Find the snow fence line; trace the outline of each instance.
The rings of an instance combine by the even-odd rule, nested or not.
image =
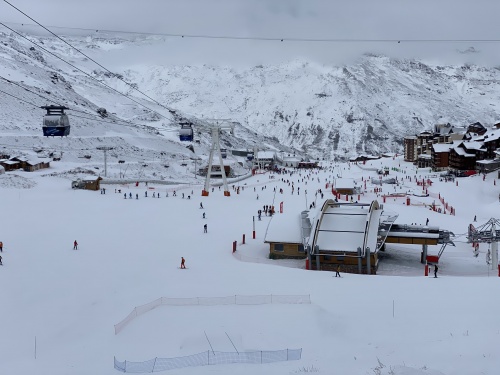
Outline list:
[[[127,324],[137,317],[150,311],[159,306],[185,306],[200,305],[204,306],[227,305],[250,305],[273,304],[311,304],[310,295],[236,295],[224,297],[203,297],[181,298],[174,298],[162,297],[149,303],[135,307],[129,315],[114,326],[115,330],[115,335],[122,331]]]
[[[125,361],[121,362],[114,358],[114,368],[119,371],[126,373],[149,373],[169,370],[187,367],[224,364],[240,363],[253,364],[260,364],[284,361],[301,360],[302,349],[282,349],[284,350],[268,351],[238,352],[230,352],[208,351],[196,354],[181,357],[167,358],[157,358],[141,362],[135,362]]]

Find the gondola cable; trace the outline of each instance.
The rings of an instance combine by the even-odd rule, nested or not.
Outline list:
[[[135,124],[125,120],[117,119],[110,119],[110,121],[103,120],[103,116],[96,114],[72,108],[69,108],[70,111],[76,112],[91,116],[95,116],[97,118],[102,122],[114,124],[119,125],[124,124],[131,126],[143,127],[147,127],[149,125],[139,124]],[[27,91],[39,97],[55,104],[59,104],[59,103],[44,96],[23,86],[4,77],[0,76],[0,78],[7,82],[11,84],[19,87],[26,91]],[[79,117],[84,118],[86,117],[79,116],[72,114],[73,117]]]
[[[164,115],[150,108],[129,96],[124,94],[103,82],[97,79],[88,73],[79,68],[50,51],[36,43],[31,40],[15,30],[5,25],[4,23],[0,22],[0,24],[15,33],[19,36],[26,40],[35,45],[42,50],[51,55],[64,62],[87,76],[93,80],[113,91],[125,97],[139,105],[160,116],[167,119]]]
[[[71,44],[56,34],[46,27],[18,8],[6,0],[3,1],[31,20],[58,39],[78,52],[97,65],[108,72],[114,74],[113,72],[112,72],[101,64],[96,61],[76,47]],[[170,111],[172,110],[166,107],[137,88],[133,85],[127,82],[123,78],[115,77],[124,83],[134,90],[140,93],[158,105],[167,110]]]

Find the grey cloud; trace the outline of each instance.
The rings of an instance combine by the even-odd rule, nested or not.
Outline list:
[[[171,53],[159,58],[162,62],[169,63],[174,60],[178,62],[253,63],[284,61],[295,58],[315,60],[322,62],[345,62],[365,52],[379,53],[397,57],[412,57],[442,61],[483,62],[489,64],[498,64],[500,43],[411,43],[407,42],[395,43],[351,42],[347,43],[309,43],[287,42],[286,38],[363,39],[492,39],[500,37],[500,23],[496,20],[500,10],[500,2],[493,0],[419,0],[352,0],[348,1],[320,0],[147,0],[85,0],[17,0],[14,4],[45,25],[70,26],[94,29],[110,29],[179,34],[200,34],[248,37],[267,37],[284,38],[286,42],[230,41],[198,39],[194,40],[169,40],[168,45]],[[0,6],[1,21],[30,22],[2,2]],[[472,47],[481,52],[471,54],[461,54],[457,50],[465,50]]]

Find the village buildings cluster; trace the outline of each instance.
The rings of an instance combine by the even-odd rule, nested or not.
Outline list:
[[[424,131],[417,135],[404,137],[404,153],[405,161],[412,162],[420,168],[425,168],[429,167],[436,171],[448,170],[460,176],[477,172],[486,173],[500,168],[500,123],[495,124],[492,128],[488,129],[478,122],[465,127],[455,127],[450,124],[435,124],[433,131]]]

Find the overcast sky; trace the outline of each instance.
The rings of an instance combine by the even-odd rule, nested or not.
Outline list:
[[[500,0],[352,0],[346,1],[322,0],[98,0],[8,0],[13,4],[44,25],[86,28],[169,33],[174,34],[201,34],[248,37],[269,37],[284,38],[286,42],[199,40],[170,41],[177,54],[170,62],[192,61],[197,63],[228,62],[247,59],[253,62],[270,62],[301,58],[328,63],[350,59],[365,52],[385,54],[398,57],[415,57],[440,62],[476,62],[492,65],[500,65],[500,43],[413,43],[403,41],[407,39],[500,39]],[[311,43],[287,42],[286,38],[308,38],[389,39],[404,40],[400,43]],[[33,22],[0,0],[0,21],[5,22],[29,23]],[[474,46],[476,53],[458,53]],[[53,30],[60,35],[61,30]]]

